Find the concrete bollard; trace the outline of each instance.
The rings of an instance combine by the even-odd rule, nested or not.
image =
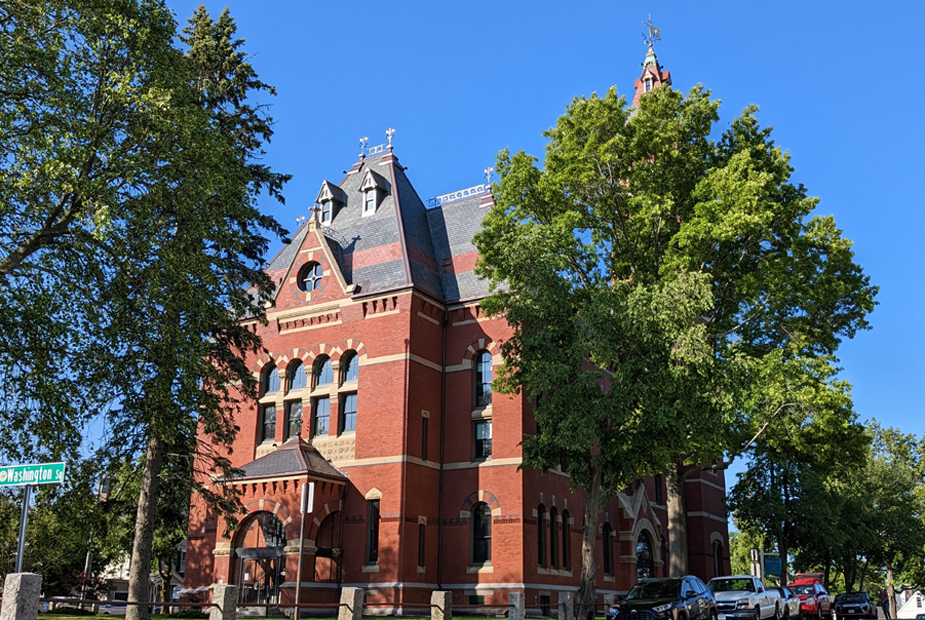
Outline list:
[[[510,592],[509,597],[510,609],[508,619],[511,620],[525,620],[525,593],[519,592]]]
[[[41,590],[42,579],[41,575],[30,573],[11,573],[6,576],[4,587],[2,605],[0,609],[0,620],[36,620],[40,605],[39,601]]]
[[[238,586],[217,583],[212,585],[212,603],[218,605],[218,609],[214,606],[209,608],[209,620],[235,620],[237,613],[237,603],[239,591]]]
[[[432,620],[452,620],[452,592],[448,591],[433,591],[431,598],[431,616]]]
[[[338,620],[362,620],[362,616],[365,597],[365,592],[364,588],[346,587],[342,589],[338,616]]]
[[[558,597],[558,616],[559,620],[575,620],[575,607],[574,603],[575,599],[575,592],[559,592]]]

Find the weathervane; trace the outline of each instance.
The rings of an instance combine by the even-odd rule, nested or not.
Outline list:
[[[660,29],[654,26],[651,19],[651,14],[649,14],[649,18],[647,22],[645,21],[641,22],[647,27],[648,34],[644,33],[642,35],[645,42],[651,47],[655,41],[661,41]]]
[[[365,152],[368,142],[368,137],[364,136],[359,139],[359,143],[360,151],[359,158],[362,160],[365,156]]]
[[[390,127],[385,131],[388,141],[388,150],[391,151],[392,149],[392,138],[395,133],[395,129],[391,127]]]
[[[486,183],[490,185],[491,183],[491,177],[494,170],[495,169],[491,166],[487,166],[483,171],[486,179]]]

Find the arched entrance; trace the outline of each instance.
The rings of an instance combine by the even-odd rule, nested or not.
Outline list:
[[[236,538],[233,560],[232,575],[232,583],[240,586],[239,603],[245,604],[279,603],[280,587],[285,580],[285,548],[287,540],[284,525],[276,515],[268,512],[259,512],[249,517],[244,523]]]

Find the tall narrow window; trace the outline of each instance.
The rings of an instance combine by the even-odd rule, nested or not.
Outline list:
[[[375,212],[377,199],[377,189],[369,189],[365,192],[364,205],[364,214],[367,214]]]
[[[275,364],[271,364],[264,369],[262,377],[262,389],[263,395],[278,392],[280,385],[279,376]]]
[[[419,523],[418,530],[419,537],[418,544],[418,567],[425,567],[425,526],[423,523]]]
[[[714,577],[725,574],[723,567],[723,544],[719,541],[715,540],[712,545],[713,550],[714,570]]]
[[[568,510],[563,510],[562,515],[562,568],[566,570],[570,570],[570,527],[569,520],[570,516]]]
[[[302,425],[303,409],[301,401],[294,401],[286,404],[286,415],[287,419],[286,430],[284,441],[301,434]]]
[[[484,503],[477,503],[472,511],[472,558],[473,564],[488,564],[491,560],[491,520],[492,516],[490,507]]]
[[[480,351],[475,358],[475,401],[476,407],[483,407],[491,405],[492,395],[491,387],[492,377],[492,355],[487,351]]]
[[[380,507],[380,500],[370,500],[368,503],[368,519],[367,542],[367,553],[366,564],[374,564],[378,563],[379,543]]]
[[[646,579],[652,577],[653,563],[651,544],[651,540],[647,532],[643,531],[639,534],[636,546],[637,568],[637,579]]]
[[[322,203],[321,208],[321,222],[324,224],[329,224],[332,220],[333,205],[333,201],[329,200]]]
[[[423,461],[427,460],[428,429],[429,422],[429,418],[423,416],[422,420],[421,447],[421,457]]]
[[[306,375],[304,365],[299,361],[295,361],[288,367],[288,390],[303,389],[306,385]]]
[[[658,474],[654,476],[654,486],[655,490],[654,497],[656,504],[663,504],[663,495],[662,488],[664,476],[662,474]]]
[[[603,566],[604,574],[608,576],[613,576],[612,539],[612,529],[609,523],[605,523],[602,530],[602,536]]]
[[[357,394],[354,393],[343,395],[342,402],[342,431],[356,431],[357,406]]]
[[[275,439],[276,417],[276,409],[275,405],[266,405],[261,408],[261,442],[271,442]]]
[[[651,78],[647,77],[645,80],[645,92],[647,93],[651,91],[653,86],[653,82]]]
[[[550,540],[549,545],[550,565],[553,569],[558,568],[558,537],[556,517],[557,517],[557,510],[554,506],[550,508],[549,515],[549,522]]]
[[[315,388],[325,385],[330,385],[333,381],[333,376],[332,363],[330,358],[325,357],[316,363],[314,376],[315,380],[314,385]]]
[[[474,460],[490,459],[492,455],[492,419],[474,421],[473,430],[474,428]]]
[[[540,504],[537,510],[537,539],[538,561],[538,566],[543,567],[547,567],[546,560],[546,513],[544,505]]]
[[[327,435],[329,432],[330,410],[330,398],[319,398],[314,400],[313,431],[312,436]]]

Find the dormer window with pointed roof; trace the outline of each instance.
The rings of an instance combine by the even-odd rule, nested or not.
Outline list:
[[[319,222],[323,225],[330,225],[336,215],[337,210],[341,208],[345,203],[345,193],[341,188],[325,180],[323,183],[315,202],[320,206],[317,211]]]
[[[368,170],[360,186],[360,190],[364,195],[362,215],[366,216],[374,214],[388,190],[388,184],[382,176],[370,170]]]

